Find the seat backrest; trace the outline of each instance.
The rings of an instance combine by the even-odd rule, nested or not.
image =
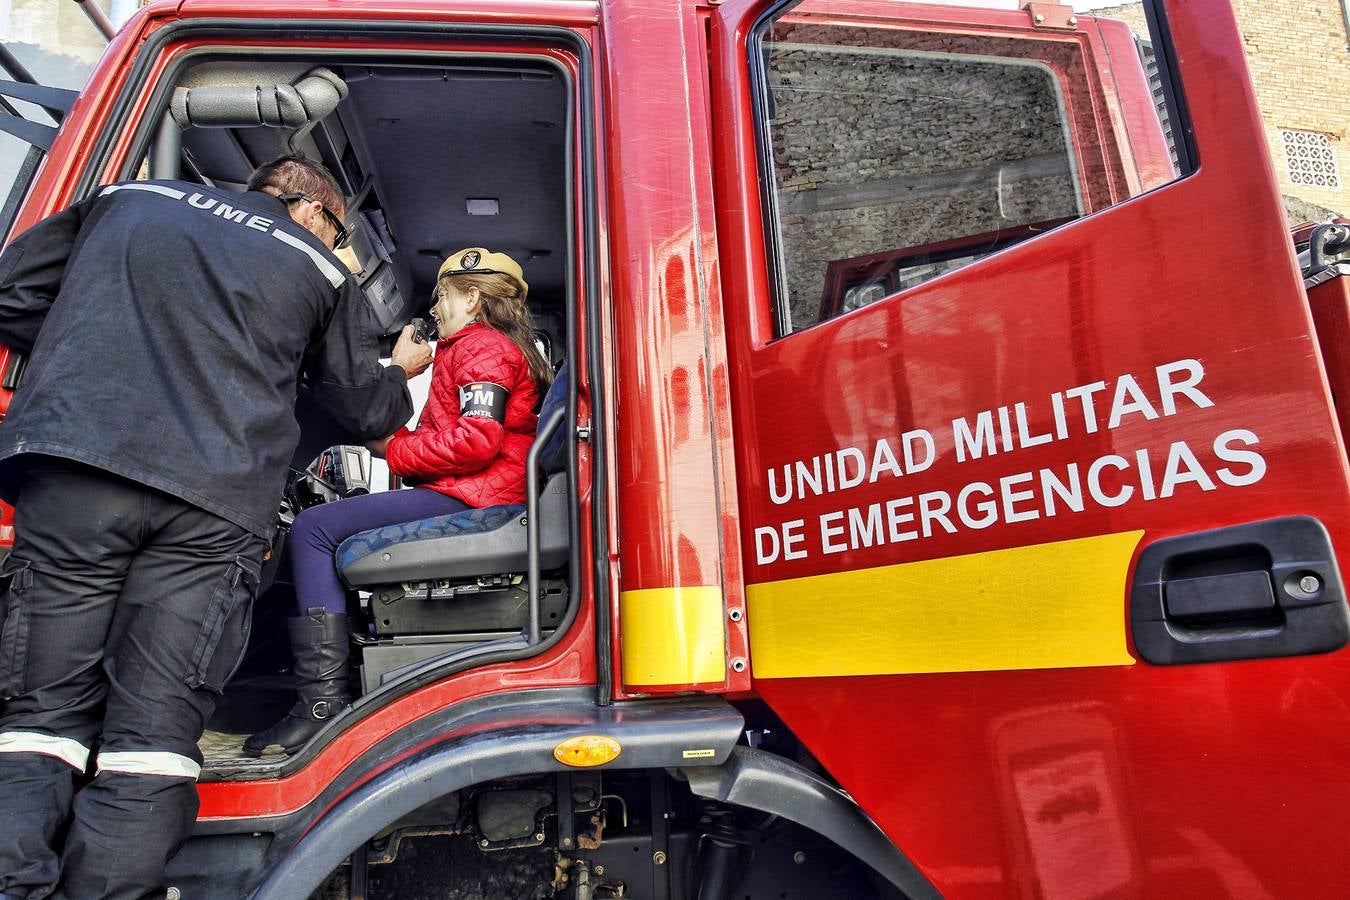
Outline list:
[[[556,374],[554,380],[542,402],[539,414],[539,427],[542,428],[545,423],[557,410],[566,408],[570,392],[570,362],[565,362]],[[568,424],[565,420],[552,435],[540,453],[540,464],[545,475],[553,475],[566,470],[567,464],[567,440]]]

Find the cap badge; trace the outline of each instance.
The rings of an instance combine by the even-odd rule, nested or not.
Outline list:
[[[462,269],[473,269],[478,265],[481,259],[481,255],[478,251],[474,250],[465,253],[462,257],[460,263]]]

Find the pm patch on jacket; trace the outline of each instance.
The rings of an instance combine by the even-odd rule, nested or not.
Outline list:
[[[474,382],[460,387],[460,416],[465,417],[490,418],[500,423],[505,423],[507,402],[511,392],[504,386],[489,382]]]

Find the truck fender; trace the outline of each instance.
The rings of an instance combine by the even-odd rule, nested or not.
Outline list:
[[[682,702],[639,702],[600,707],[588,700],[564,699],[553,695],[528,705],[516,705],[486,714],[469,729],[447,735],[354,789],[318,818],[266,874],[251,896],[256,900],[288,900],[310,896],[332,871],[372,836],[432,800],[473,785],[509,777],[563,771],[566,767],[554,758],[554,749],[565,739],[586,735],[602,735],[617,741],[623,750],[605,769],[672,769],[687,765],[690,753],[713,753],[706,761],[713,766],[728,760],[745,724],[742,715],[722,699],[701,699]]]
[[[718,766],[681,768],[694,794],[722,802],[780,816],[797,823],[825,837],[866,864],[910,898],[940,898],[940,892],[850,797],[798,764],[775,754],[737,745],[726,762]]]

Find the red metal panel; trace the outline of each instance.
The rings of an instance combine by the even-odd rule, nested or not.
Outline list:
[[[1173,178],[1173,169],[1165,137],[1159,128],[1158,115],[1146,74],[1141,67],[1131,64],[1139,55],[1132,31],[1126,23],[1106,18],[1094,19],[1091,25],[1083,25],[1095,34],[1092,56],[1102,97],[1114,132],[1125,137],[1116,144],[1124,159],[1124,174],[1132,195],[1161,185]]]
[[[704,90],[698,22],[683,5],[663,0],[613,0],[603,5],[609,193],[617,397],[616,450],[623,592],[721,585],[728,608],[740,609],[739,580],[735,563],[723,571],[723,540],[736,550],[734,487],[728,448],[730,433],[723,338],[717,316],[722,302],[714,280],[715,266],[703,104],[693,102]],[[706,690],[748,685],[748,676],[728,667],[724,681],[702,684]],[[635,691],[689,690],[690,683],[644,684]],[[744,639],[736,622],[728,621],[744,656]],[[616,644],[623,624],[616,608]],[[671,634],[651,636],[669,642]]]
[[[729,0],[714,18],[715,176],[731,362],[747,583],[756,583],[1143,529],[1145,543],[1172,535],[1287,514],[1313,514],[1326,525],[1350,570],[1350,491],[1310,323],[1231,9],[1221,0],[1167,2],[1202,163],[1197,174],[876,304],[779,341],[772,340],[747,67],[747,31],[762,2]],[[849,791],[945,893],[955,896],[1306,896],[1331,894],[1350,877],[1346,825],[1350,652],[1322,656],[1173,668],[1148,665],[996,672],[756,680],[756,689]],[[964,463],[954,474],[952,445],[938,446],[940,464],[906,477],[906,495],[1141,448],[1164,454],[1173,440],[1204,448],[1224,429],[1252,428],[1269,469],[1260,483],[1029,521],[768,565],[754,562],[753,528],[785,518],[769,498],[767,471],[788,461],[993,408],[1127,373],[1148,377],[1159,364],[1186,358],[1201,360],[1212,407]],[[889,496],[883,488],[863,486],[847,499],[809,496],[793,509],[809,522],[828,510]],[[1200,253],[1202,234],[1241,235],[1240,252]],[[893,597],[890,602],[943,605],[960,586],[936,584],[921,597]],[[838,16],[895,14],[898,5],[839,2]],[[1031,412],[1034,430],[1043,432],[1049,420],[1045,408]]]

